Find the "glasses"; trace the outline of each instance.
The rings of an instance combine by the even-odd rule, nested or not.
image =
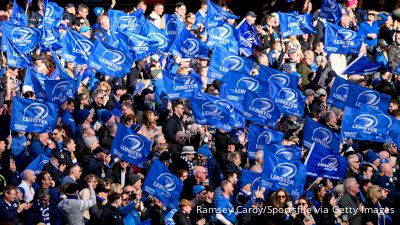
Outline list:
[[[125,198],[123,199],[121,200],[123,201],[129,201],[129,199]]]
[[[284,195],[278,195],[277,198],[286,198],[286,196]]]
[[[354,161],[356,162],[352,162],[355,163],[359,163],[359,161]]]
[[[102,92],[107,92],[109,90],[105,89],[101,89]]]
[[[105,97],[103,95],[102,97],[98,97],[98,99],[104,99]]]
[[[299,205],[304,206],[308,204],[304,202],[300,202],[302,203],[299,203]]]
[[[373,15],[371,16],[375,16],[375,14],[373,13],[368,13],[368,16]]]
[[[129,163],[127,161],[123,160],[121,160],[121,163]]]

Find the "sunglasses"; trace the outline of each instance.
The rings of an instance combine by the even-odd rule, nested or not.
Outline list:
[[[375,16],[375,14],[373,13],[368,13],[368,16],[372,15]]]
[[[122,201],[129,201],[129,199],[125,198],[126,199],[122,199]]]
[[[286,196],[284,195],[278,195],[277,198],[286,198]]]
[[[299,203],[299,205],[304,206],[308,204],[303,202],[301,203]]]

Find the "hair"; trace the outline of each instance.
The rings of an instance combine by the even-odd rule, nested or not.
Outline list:
[[[150,128],[155,126],[156,125],[156,121],[150,121],[149,119],[151,115],[155,115],[154,114],[152,111],[148,110],[146,110],[143,114],[143,124]]]
[[[117,200],[121,198],[121,194],[119,193],[114,192],[108,195],[108,201],[109,203],[113,203]]]
[[[345,191],[344,189],[344,185],[342,184],[338,184],[334,187],[333,192],[333,194],[338,197],[343,195]]]
[[[36,95],[35,94],[33,91],[27,91],[23,94],[23,98],[28,98],[26,99],[32,98]]]
[[[96,90],[92,93],[92,98],[94,101],[97,96],[98,95],[103,93],[98,89]]]
[[[201,168],[206,169],[202,166],[196,166],[193,171],[193,174],[195,177]]]
[[[11,185],[6,185],[8,186],[5,186],[3,191],[4,193],[9,195],[10,193],[11,195],[11,191],[14,190],[16,191],[17,188],[16,187]]]
[[[348,178],[346,179],[345,179],[343,184],[344,186],[344,190],[347,192],[349,192],[351,184],[353,181],[356,181],[355,178]]]
[[[160,6],[165,6],[161,3],[159,2],[155,2],[157,3],[154,3],[154,8]]]
[[[136,121],[136,116],[132,114],[131,114],[126,117],[126,121],[125,122],[127,123],[131,121],[134,123],[136,123],[137,119]]]
[[[368,170],[368,168],[373,168],[373,166],[369,164],[363,164],[360,169],[360,174],[362,174]]]
[[[84,5],[85,4],[80,4],[78,7],[78,11],[81,11],[85,9],[89,10],[88,6]]]
[[[232,171],[227,171],[229,172],[226,172],[224,177],[225,177],[226,180],[228,180],[234,176],[237,175],[236,173]]]
[[[180,177],[186,172],[189,173],[187,170],[183,169],[179,170],[176,172],[176,174],[179,178]]]
[[[106,88],[109,93],[111,91],[111,87],[109,83],[105,81],[101,81],[103,82],[100,82],[98,88],[95,90],[100,90],[100,92],[102,87]]]
[[[44,189],[42,187],[39,191],[38,197],[40,198],[47,197],[51,197],[51,195],[48,189]]]
[[[181,100],[177,100],[173,102],[172,107],[174,110],[177,106],[182,105],[183,105],[183,102]]]
[[[122,107],[126,107],[132,109],[133,109],[133,107],[131,103],[129,102],[124,102],[123,104],[122,102],[121,109]]]
[[[351,156],[350,154],[347,158],[347,162],[349,166],[351,165],[351,161],[354,159],[358,159],[357,155],[353,154]]]
[[[118,125],[116,124],[118,123],[110,123],[106,125],[106,128],[109,133],[112,133],[117,130]]]
[[[290,201],[291,201],[289,193],[284,189],[282,188],[280,188],[276,191],[275,191],[271,197],[271,202],[273,207],[276,208],[281,208],[285,207],[285,204]],[[284,203],[281,203],[278,198],[277,195],[278,197],[278,192],[284,192],[285,196],[286,196],[285,201]]]
[[[66,148],[68,144],[69,144],[74,140],[71,138],[67,137],[63,139],[62,144],[63,147]]]
[[[222,191],[223,193],[226,189],[226,187],[232,182],[230,182],[227,180],[223,180],[220,185]]]
[[[237,157],[239,154],[238,152],[233,152],[229,153],[227,158],[229,162],[233,162]]]
[[[120,183],[112,183],[111,186],[109,193],[110,191],[110,193],[117,192],[117,189],[120,188],[121,188],[122,191],[122,187]]]
[[[256,152],[254,156],[255,160],[255,161],[259,161],[259,160],[263,159],[263,154],[264,156],[263,151],[264,150],[260,150],[256,151]]]
[[[214,193],[214,191],[215,191],[213,187],[211,186],[206,185],[205,187],[204,185],[204,187],[206,191],[206,192],[210,192]]]
[[[179,203],[179,207],[182,208],[186,206],[188,206],[193,207],[193,203],[190,201],[186,199],[181,199]]]
[[[369,187],[366,194],[367,194],[367,198],[371,199],[375,198],[376,194],[376,192],[381,190],[382,188],[380,186],[376,185],[371,185],[373,186]]]
[[[46,174],[51,175],[46,171],[42,171],[42,172],[38,174],[36,180],[40,188],[42,186],[43,182],[42,182],[44,179]]]
[[[179,8],[186,5],[182,2],[177,2],[179,3],[176,3],[175,7],[178,8]]]

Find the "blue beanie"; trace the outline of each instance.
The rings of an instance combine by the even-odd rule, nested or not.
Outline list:
[[[101,7],[95,7],[93,10],[93,11],[97,18],[98,17],[104,12],[104,9]]]
[[[197,196],[198,194],[204,190],[206,190],[204,186],[200,185],[195,185],[193,188],[193,195]]]
[[[197,152],[197,154],[200,154],[206,156],[208,158],[212,157],[212,154],[207,144],[202,144],[204,145],[200,146]]]
[[[113,115],[113,113],[111,111],[107,110],[103,110],[101,113],[101,121],[104,123],[108,122]]]
[[[78,111],[76,115],[78,124],[81,124],[82,123],[89,117],[90,113],[89,111],[85,109],[82,109]]]
[[[371,150],[368,150],[367,157],[368,157],[368,161],[372,163],[376,160],[380,158],[379,157],[378,154]]]

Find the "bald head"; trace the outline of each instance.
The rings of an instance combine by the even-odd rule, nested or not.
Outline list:
[[[26,170],[23,172],[23,176],[24,180],[25,181],[30,184],[33,184],[35,182],[36,178],[34,171],[30,170]]]

